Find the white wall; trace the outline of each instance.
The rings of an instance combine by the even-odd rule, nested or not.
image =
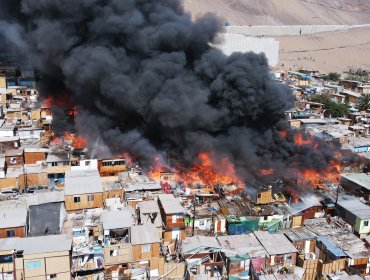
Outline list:
[[[97,159],[87,159],[85,160],[80,160],[79,165],[77,166],[71,166],[71,171],[78,170],[97,170],[98,168],[98,163]]]
[[[26,139],[40,139],[43,133],[43,130],[20,130],[19,129],[18,134],[21,140]]]
[[[279,54],[279,42],[273,38],[265,38],[251,37],[239,34],[230,33],[220,34],[221,42],[214,46],[218,48],[225,54],[230,55],[235,52],[240,52],[244,53],[247,52],[264,53],[268,60],[269,66],[275,66],[278,64]]]

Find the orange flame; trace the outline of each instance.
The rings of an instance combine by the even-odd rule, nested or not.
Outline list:
[[[298,177],[298,183],[306,185],[307,184],[311,185],[313,187],[317,187],[322,188],[324,183],[338,183],[340,179],[341,169],[341,167],[339,163],[332,161],[329,166],[325,169],[320,171],[313,170],[311,169],[303,170],[301,174],[302,175]]]
[[[212,187],[218,184],[229,184],[234,183],[238,185],[238,186],[242,186],[243,184],[236,174],[234,166],[227,157],[222,158],[218,161],[216,161],[211,153],[202,152],[198,155],[199,163],[194,163],[190,168],[184,168],[180,166],[177,167],[175,173],[175,180],[179,182],[183,182],[188,185],[199,184],[205,186],[210,186]],[[163,169],[161,162],[158,157],[154,158],[152,167],[148,175],[154,180],[160,180]]]
[[[51,141],[52,146],[53,145],[60,145],[60,146],[64,144],[69,145],[76,149],[82,149],[86,147],[87,146],[87,142],[86,139],[80,136],[75,135],[77,134],[70,133],[65,131],[63,134],[63,137],[56,137],[55,135]]]
[[[294,135],[294,144],[299,145],[310,145],[312,143],[311,140],[307,139],[308,140],[304,139],[303,140],[303,136],[302,133],[298,133]]]
[[[262,176],[269,175],[273,174],[273,169],[269,168],[271,169],[263,169],[259,171],[259,175]]]

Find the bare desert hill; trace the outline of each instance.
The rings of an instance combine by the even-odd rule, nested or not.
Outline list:
[[[307,24],[361,24],[370,23],[370,0],[183,0],[185,9],[191,13],[194,18],[208,12],[214,13],[220,17],[223,21],[231,23],[233,25],[284,25]]]

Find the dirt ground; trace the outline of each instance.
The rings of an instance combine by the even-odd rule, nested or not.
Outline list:
[[[183,0],[185,10],[189,11],[194,18],[208,12],[214,13],[220,17],[225,22],[229,22],[233,25],[283,25],[306,24],[359,24],[370,23],[370,0]]]
[[[214,13],[221,17],[223,22],[229,22],[233,25],[261,25],[328,24],[370,24],[370,0],[183,0],[185,10],[191,13],[194,18],[208,12]],[[285,36],[276,38],[280,43],[279,67],[287,70],[301,68],[314,68],[324,72],[335,71],[340,72],[344,71],[351,65],[370,67],[370,29],[356,29],[354,30],[323,33],[312,36]]]
[[[318,69],[323,72],[327,72],[332,71],[341,72],[345,71],[348,67],[353,65],[366,67],[370,68],[370,28],[365,29],[358,29],[347,31],[323,33],[312,36],[285,36],[276,38],[280,43],[279,67],[287,70],[291,69],[308,68]]]

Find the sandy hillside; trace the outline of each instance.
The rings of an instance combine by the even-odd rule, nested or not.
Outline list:
[[[313,36],[293,36],[277,37],[276,39],[280,41],[280,45],[279,66],[285,69],[310,68],[318,69],[324,72],[333,71],[341,72],[346,70],[347,67],[352,65],[363,66],[370,68],[370,29],[357,29],[352,31],[323,33]]]
[[[210,12],[217,14],[225,22],[229,22],[233,25],[271,25],[314,24],[357,24],[370,23],[370,0],[183,0],[185,9],[191,13],[194,17]]]

